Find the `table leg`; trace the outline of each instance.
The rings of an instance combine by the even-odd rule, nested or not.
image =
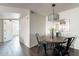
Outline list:
[[[46,44],[43,44],[45,53],[45,55],[47,55],[46,50]]]

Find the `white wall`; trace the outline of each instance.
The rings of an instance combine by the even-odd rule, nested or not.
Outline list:
[[[45,16],[40,15],[36,13],[30,13],[30,46],[32,47],[36,45],[37,45],[37,41],[35,35],[36,32],[40,34],[41,35],[45,35],[45,29],[46,23]]]
[[[4,41],[2,40],[3,38],[3,22],[4,21],[0,20],[0,42]]]
[[[19,20],[12,20],[12,23],[13,26],[12,29],[13,27],[12,31],[13,29],[12,33],[13,31],[13,36],[19,36]]]
[[[21,42],[26,45],[26,46],[30,48],[30,33],[29,35],[30,31],[30,28],[29,30],[30,24],[29,20],[30,22],[29,15],[28,15],[24,16],[24,17],[20,19],[19,24],[20,24],[19,27],[20,33],[19,31],[20,35],[19,33],[20,37],[20,42]]]
[[[75,35],[77,35],[78,36],[76,40],[75,38],[74,44],[73,42],[72,48],[79,49],[79,7],[77,8],[75,8],[61,12],[60,15],[60,19],[70,19],[70,34]]]

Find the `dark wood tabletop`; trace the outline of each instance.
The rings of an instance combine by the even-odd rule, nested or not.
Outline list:
[[[52,43],[63,43],[65,38],[66,37],[53,37],[53,39],[48,36],[43,37],[43,41],[42,39],[43,42]]]

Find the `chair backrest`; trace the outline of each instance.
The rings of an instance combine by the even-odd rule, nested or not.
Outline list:
[[[66,51],[68,51],[72,43],[75,38],[76,37],[70,37],[72,38],[68,38],[66,49]]]
[[[40,37],[39,33],[35,33],[35,34],[38,44],[40,44]]]

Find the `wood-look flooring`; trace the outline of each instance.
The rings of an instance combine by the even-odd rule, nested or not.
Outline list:
[[[29,48],[26,47],[26,46],[19,42],[19,38],[17,37],[16,37],[11,40],[5,43],[0,43],[0,56],[46,56],[43,49],[41,47],[39,50],[37,46],[29,49]],[[79,50],[71,49],[70,50],[70,56],[79,56]],[[53,50],[47,50],[47,56],[53,56],[52,51]]]

